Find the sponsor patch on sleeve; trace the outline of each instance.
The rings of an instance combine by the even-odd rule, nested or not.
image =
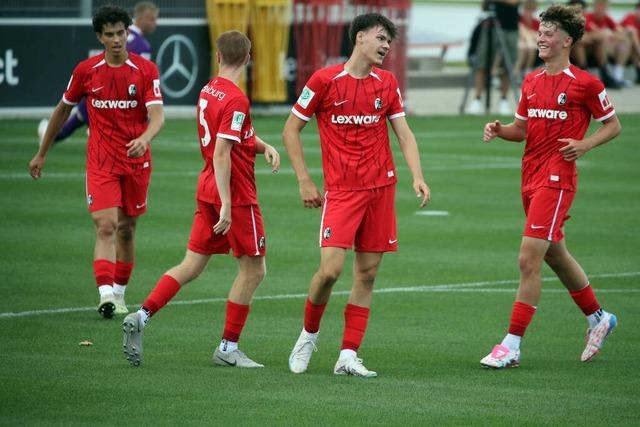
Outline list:
[[[157,97],[161,97],[160,82],[160,80],[158,79],[154,79],[153,81],[153,85],[154,95]]]
[[[235,111],[234,110],[231,126],[231,130],[237,131],[240,132],[242,128],[245,119],[245,115],[243,112]]]
[[[612,106],[612,105],[605,90],[604,90],[598,94],[598,97],[603,111],[605,111],[613,107]]]
[[[311,101],[315,95],[315,92],[310,89],[306,86],[305,86],[302,91],[297,101],[297,103],[301,106],[306,109]]]

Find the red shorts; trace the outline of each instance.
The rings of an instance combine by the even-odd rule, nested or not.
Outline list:
[[[576,192],[548,187],[542,187],[522,194],[522,199],[526,217],[526,221],[523,233],[524,236],[536,238],[556,242],[562,240],[564,236],[562,229],[565,221],[570,218],[567,214],[570,208]]]
[[[383,187],[358,191],[326,191],[320,227],[319,241],[320,247],[338,247],[348,249],[352,248],[358,252],[390,252],[397,251],[397,237],[395,207],[395,185],[390,185]]]
[[[86,198],[89,211],[94,212],[105,209],[116,207],[122,208],[125,214],[129,216],[138,216],[146,212],[147,204],[147,194],[150,181],[151,172],[151,168],[148,167],[131,174],[119,174],[98,170],[87,170],[86,175]]]
[[[188,244],[188,249],[194,252],[207,255],[216,254],[228,254],[231,248],[235,257],[246,256],[266,256],[266,243],[263,223],[259,205],[233,206],[231,211],[232,219],[231,227],[226,235],[215,234],[213,230],[214,225],[219,221],[219,214],[220,206],[198,200]]]

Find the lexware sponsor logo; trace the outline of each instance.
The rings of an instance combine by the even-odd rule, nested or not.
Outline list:
[[[569,116],[566,111],[538,108],[528,108],[528,117],[535,118],[557,119],[564,120]]]
[[[331,122],[335,124],[369,124],[378,123],[380,119],[380,115],[331,115]]]
[[[104,100],[92,99],[92,105],[94,108],[105,109],[121,109],[136,108],[138,103],[136,100]]]

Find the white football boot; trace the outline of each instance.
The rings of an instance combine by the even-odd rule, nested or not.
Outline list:
[[[614,330],[617,326],[617,317],[613,314],[606,312],[605,311],[599,323],[592,329],[588,329],[586,337],[587,339],[587,344],[581,356],[581,361],[586,362],[592,360],[603,346],[606,339]]]
[[[497,344],[492,350],[491,353],[484,357],[480,362],[483,367],[498,369],[519,367],[520,361],[520,349],[514,351],[501,344]]]
[[[334,375],[347,375],[356,376],[364,378],[373,378],[377,377],[377,372],[369,370],[363,365],[363,361],[354,354],[354,355],[340,357],[336,363],[334,370]]]
[[[123,321],[123,351],[127,359],[132,366],[138,366],[142,363],[143,351],[144,323],[141,318],[140,313],[136,312],[128,314]]]
[[[318,335],[317,333],[311,334],[307,332],[303,329],[298,339],[295,344],[289,357],[289,368],[292,373],[300,374],[306,371],[310,361],[313,352],[317,350],[316,344]]]
[[[238,349],[232,351],[226,352],[221,351],[219,347],[216,347],[213,356],[213,360],[214,364],[221,366],[229,367],[248,368],[263,368],[264,365],[257,363],[246,356],[243,352]]]
[[[114,313],[117,315],[121,315],[129,313],[129,311],[126,305],[124,298],[124,294],[120,294],[114,293],[114,300],[115,308]]]
[[[114,316],[115,308],[115,299],[113,293],[110,292],[100,296],[100,301],[98,307],[98,311],[101,316],[108,319],[112,318]]]

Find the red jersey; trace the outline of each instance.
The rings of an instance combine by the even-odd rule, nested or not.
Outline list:
[[[220,205],[221,201],[215,177],[213,162],[213,156],[217,137],[234,141],[230,156],[231,160],[230,193],[232,206],[249,205],[257,205],[257,197],[254,170],[256,151],[256,140],[250,117],[250,102],[244,93],[231,81],[220,76],[211,80],[201,90],[197,107],[197,116],[201,153],[205,163],[199,177],[196,197],[199,200],[214,204]]]
[[[380,187],[396,183],[396,174],[388,134],[386,119],[392,120],[405,115],[397,81],[392,73],[374,67],[366,78],[358,79],[351,76],[344,69],[344,64],[339,64],[316,71],[308,81],[292,110],[293,114],[305,121],[309,121],[314,112],[317,119],[320,137],[325,185],[325,190],[353,191]]]
[[[524,17],[522,16],[521,15],[519,20],[521,24],[534,31],[538,31],[539,30],[540,22],[541,21],[534,17],[531,18],[529,22],[525,21]]]
[[[617,26],[614,20],[610,16],[606,15],[599,17],[596,16],[592,13],[585,13],[585,31],[592,31],[596,29],[603,29],[607,28],[611,30],[615,30]]]
[[[128,157],[126,144],[140,136],[147,129],[148,123],[147,106],[154,104],[163,104],[158,70],[155,64],[133,53],[128,53],[128,58],[122,66],[114,67],[107,64],[104,52],[79,63],[74,70],[62,99],[67,105],[76,105],[85,95],[87,99],[87,109],[91,128],[87,148],[87,168],[118,173],[128,173],[140,167],[150,167],[151,153],[149,148],[143,156],[136,158]]]
[[[543,70],[537,70],[527,75],[522,84],[521,95],[515,118],[527,121],[527,131],[526,144],[522,161],[522,188],[523,192],[543,187],[549,187],[575,191],[577,184],[577,171],[575,161],[565,161],[559,150],[567,144],[557,140],[563,138],[583,139],[592,117],[598,121],[606,120],[615,114],[614,108],[608,97],[602,82],[594,76],[572,65],[556,75],[549,75]]]
[[[640,18],[638,17],[636,13],[631,13],[627,15],[626,15],[620,23],[621,26],[626,27],[631,27],[636,28],[637,31],[640,32]]]

